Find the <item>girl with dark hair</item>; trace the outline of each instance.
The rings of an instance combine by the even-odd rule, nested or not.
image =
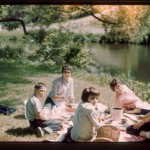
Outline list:
[[[140,115],[140,114],[144,115],[150,112],[150,110],[144,109],[141,108],[142,103],[143,103],[141,99],[135,95],[135,93],[125,85],[123,84],[122,84],[115,79],[114,78],[110,84],[110,88],[116,93],[116,103],[117,107],[123,108],[124,112],[127,113],[135,114]]]
[[[73,126],[70,130],[70,137],[73,143],[74,142],[87,142],[91,141],[91,140],[96,132],[97,129],[102,126],[102,123],[99,122],[98,116],[96,110],[95,111],[96,104],[98,101],[100,95],[100,91],[93,87],[88,87],[90,88],[85,88],[82,93],[81,100],[82,98],[82,102],[79,105],[73,118]]]
[[[62,68],[62,76],[57,78],[52,82],[52,86],[44,105],[45,108],[53,109],[54,105],[55,107],[59,106],[64,103],[68,104],[72,103],[71,104],[74,103],[74,89],[73,78],[71,76],[72,70],[72,66],[68,65],[64,65]],[[70,104],[69,107],[67,106],[69,105],[66,105],[65,110],[69,112],[70,111],[74,112],[75,110],[72,108],[70,108],[71,106]]]

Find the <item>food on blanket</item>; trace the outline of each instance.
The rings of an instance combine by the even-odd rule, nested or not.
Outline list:
[[[110,108],[108,108],[104,110],[104,113],[109,114],[110,114]]]
[[[72,105],[70,104],[66,104],[67,107],[72,108]]]
[[[71,104],[65,104],[66,106],[65,111],[68,112],[75,112],[76,110],[76,105],[73,103],[69,103]]]
[[[66,104],[67,107],[71,108],[75,108],[75,104],[71,103],[70,104]]]
[[[99,115],[98,119],[100,123],[102,120],[102,119]]]
[[[109,116],[110,117],[108,117],[103,120],[104,124],[111,124],[113,122],[113,118]]]
[[[76,110],[76,108],[72,108],[71,106],[71,108],[67,107],[65,109],[66,112],[75,112]]]
[[[127,119],[123,118],[121,120],[121,124],[126,124],[127,123]]]

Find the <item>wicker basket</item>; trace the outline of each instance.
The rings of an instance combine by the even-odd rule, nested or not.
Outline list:
[[[111,139],[103,137],[99,137],[99,138],[94,139],[90,142],[115,142],[111,140]]]
[[[96,138],[100,138],[101,137],[110,139],[114,142],[118,142],[120,135],[120,131],[117,127],[110,125],[105,125],[101,127],[97,130],[97,134]]]

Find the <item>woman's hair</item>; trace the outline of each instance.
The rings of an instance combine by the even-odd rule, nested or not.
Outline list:
[[[62,73],[67,70],[70,70],[72,73],[72,66],[67,64],[63,66],[62,69]]]
[[[115,91],[115,87],[120,83],[115,79],[113,79],[110,84],[110,88],[114,91]]]
[[[93,87],[88,87],[90,88],[86,88],[83,90],[81,98],[83,102],[88,102],[88,99],[89,95],[99,96],[100,95],[100,91]]]
[[[47,86],[43,83],[40,82],[38,83],[34,86],[34,89],[42,89],[40,88],[45,87]]]

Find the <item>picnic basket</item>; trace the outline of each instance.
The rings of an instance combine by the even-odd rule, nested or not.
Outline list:
[[[91,141],[92,142],[113,142],[111,139],[103,137],[98,137],[100,138],[96,138]]]
[[[105,125],[101,127],[97,130],[97,133],[96,138],[107,138],[113,141],[114,142],[118,142],[120,135],[120,130],[116,127],[112,125]]]

